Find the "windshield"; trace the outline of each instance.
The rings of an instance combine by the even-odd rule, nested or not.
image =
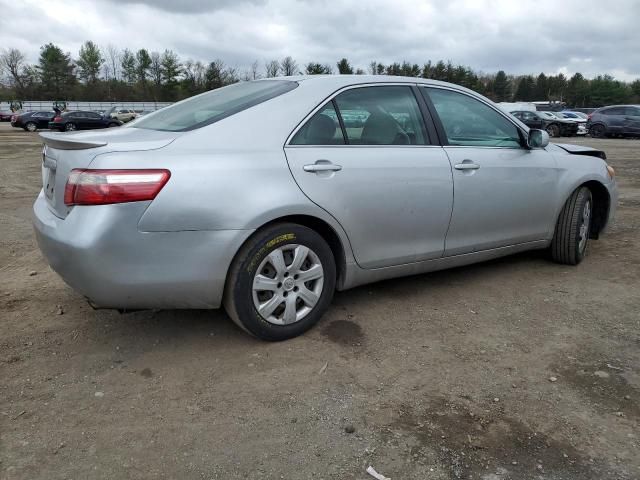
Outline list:
[[[570,112],[562,112],[562,115],[566,118],[573,118],[571,119],[579,118],[578,115],[575,114]]]
[[[543,115],[548,118],[553,118],[551,119],[558,118],[556,115],[550,112],[539,112]]]
[[[131,124],[130,128],[138,128],[176,132],[193,130],[208,125],[246,109],[285,93],[297,87],[297,82],[285,80],[264,80],[238,83],[202,94],[177,103],[140,119]]]

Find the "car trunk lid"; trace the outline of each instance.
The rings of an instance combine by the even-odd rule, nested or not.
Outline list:
[[[64,194],[65,186],[71,170],[88,168],[97,155],[113,152],[124,152],[153,150],[165,147],[182,134],[178,132],[170,132],[130,128],[115,128],[98,132],[84,132],[62,133],[45,132],[40,134],[44,144],[42,155],[42,169],[43,189],[50,210],[57,216],[64,219],[72,208],[64,204]],[[134,164],[130,168],[137,168]]]

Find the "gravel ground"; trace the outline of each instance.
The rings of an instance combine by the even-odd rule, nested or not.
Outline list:
[[[464,268],[379,283],[337,294],[332,308],[318,326],[300,338],[277,344],[258,342],[237,329],[222,311],[162,311],[125,314],[93,310],[48,268],[36,247],[30,223],[31,205],[40,187],[40,146],[37,136],[0,124],[0,477],[4,479],[129,479],[164,478],[195,479],[366,479],[368,466],[393,479],[640,479],[640,234],[640,141],[581,139],[573,142],[603,147],[618,174],[621,193],[618,218],[606,236],[590,245],[589,255],[579,267],[553,265],[540,251]]]

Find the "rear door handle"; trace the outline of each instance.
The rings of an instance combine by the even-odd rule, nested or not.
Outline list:
[[[304,165],[303,170],[307,172],[334,172],[342,170],[342,166],[331,163],[321,162],[319,161],[314,164]]]
[[[465,162],[458,164],[454,165],[454,168],[458,170],[476,170],[480,168],[480,165],[477,164],[469,161],[465,161]]]

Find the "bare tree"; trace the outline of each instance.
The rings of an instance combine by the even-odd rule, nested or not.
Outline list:
[[[151,58],[150,75],[154,84],[157,85],[161,85],[162,81],[162,65],[160,53],[153,51],[150,56]]]
[[[287,56],[281,61],[280,66],[281,73],[285,76],[290,76],[295,75],[299,73],[299,71],[297,63],[291,56]]]
[[[259,65],[258,60],[255,60],[251,65],[250,70],[250,74],[251,80],[255,80],[260,78],[261,76],[258,69]]]
[[[103,56],[106,60],[106,66],[108,66],[108,70],[106,69],[104,70],[109,72],[111,77],[115,80],[119,79],[121,75],[121,54],[117,47],[109,43],[103,52]]]
[[[265,62],[265,73],[267,78],[270,78],[278,76],[280,69],[280,65],[278,61],[276,60],[270,60],[272,61]]]
[[[14,48],[3,50],[0,54],[0,71],[5,71],[9,75],[12,82],[20,91],[24,86],[21,75],[22,71],[26,65],[25,64],[26,57],[22,52]]]

